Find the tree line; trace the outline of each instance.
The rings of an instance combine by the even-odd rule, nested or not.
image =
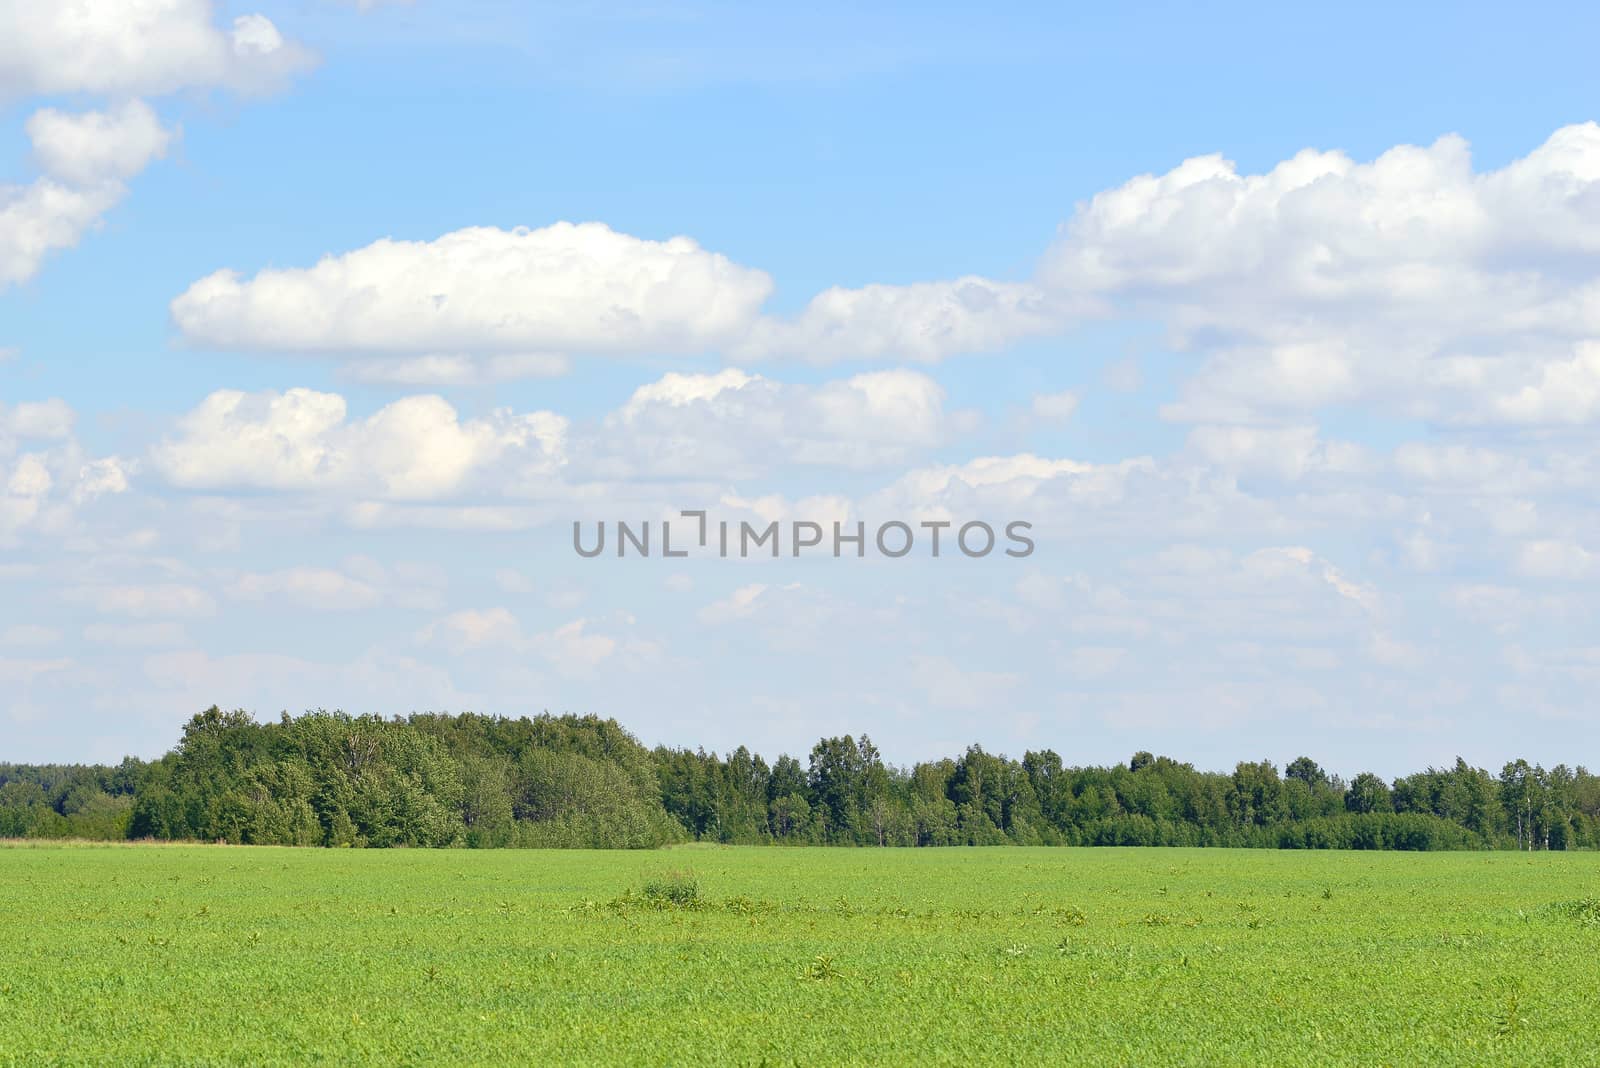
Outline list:
[[[972,746],[959,756],[902,767],[888,764],[867,736],[818,740],[805,762],[784,754],[770,764],[743,746],[724,756],[702,750],[645,746],[612,720],[573,716],[522,718],[429,714],[389,719],[319,711],[268,723],[214,707],[190,719],[175,749],[154,762],[128,758],[116,765],[0,765],[0,837],[189,840],[312,846],[647,848],[691,839],[726,843],[882,846],[1023,845],[1145,845],[1376,849],[1567,849],[1600,847],[1600,778],[1585,770],[1507,762],[1497,775],[1462,761],[1389,781],[1365,772],[1346,782],[1303,755],[1281,769],[1271,761],[1240,762],[1231,773],[1207,771],[1144,751],[1115,766],[1069,766],[1052,750],[1029,751],[1019,761]]]

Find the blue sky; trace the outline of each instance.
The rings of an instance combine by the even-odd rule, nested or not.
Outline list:
[[[1111,761],[1148,748],[1208,767],[1308,753],[1348,774],[1468,759],[1584,762],[1600,738],[1584,709],[1600,660],[1591,596],[1600,577],[1594,426],[1600,412],[1600,153],[1590,8],[1350,5],[1323,14],[1254,5],[978,9],[940,5],[652,6],[597,14],[580,5],[91,3],[74,27],[22,1],[1,2],[0,146],[0,758],[55,761],[159,754],[198,708],[598,712],[654,742],[803,753],[820,733],[868,731],[892,759],[1053,746],[1070,762]],[[1040,546],[1028,560],[582,561],[570,549],[572,519],[654,520],[697,506],[734,520],[1028,519]]]

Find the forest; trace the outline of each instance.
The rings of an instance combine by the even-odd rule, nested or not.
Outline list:
[[[1071,766],[1048,748],[1013,759],[972,746],[960,755],[904,767],[888,764],[867,736],[821,738],[804,761],[784,754],[770,763],[742,746],[725,755],[678,748],[647,748],[613,720],[586,716],[502,717],[424,714],[389,719],[319,711],[266,723],[214,707],[191,718],[174,750],[151,762],[128,758],[115,766],[0,764],[0,838],[169,840],[338,847],[537,847],[648,848],[690,840],[738,844],[890,846],[1022,845],[1211,846],[1301,849],[1593,849],[1600,846],[1600,778],[1585,769],[1507,761],[1497,774],[1457,761],[1389,781],[1366,771],[1346,781],[1303,755],[1280,768],[1269,760],[1239,762],[1231,773],[1207,771],[1145,751],[1115,766]]]

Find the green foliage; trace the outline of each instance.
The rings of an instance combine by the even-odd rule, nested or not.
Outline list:
[[[387,720],[319,711],[266,724],[214,707],[190,719],[175,750],[149,765],[131,759],[115,767],[0,765],[0,837],[195,840],[261,845],[648,848],[689,839],[727,844],[895,846],[1076,845],[1428,851],[1509,848],[1537,851],[1600,848],[1600,778],[1584,770],[1509,762],[1497,777],[1463,762],[1388,781],[1365,771],[1348,784],[1303,755],[1281,770],[1269,760],[1239,762],[1231,773],[1213,773],[1143,750],[1119,765],[1071,767],[1052,750],[1025,753],[1020,761],[973,746],[959,756],[903,768],[888,764],[867,736],[824,737],[804,763],[786,754],[770,763],[741,746],[725,757],[702,750],[645,748],[613,720],[572,716],[511,719],[473,715],[421,715]]]
[[[418,716],[395,720],[319,712],[266,724],[213,708],[191,719],[176,750],[138,774],[122,825],[102,837],[182,839],[261,845],[471,847],[532,846],[647,848],[683,839],[684,831],[662,808],[651,754],[613,722],[584,717],[507,720],[475,716]]]

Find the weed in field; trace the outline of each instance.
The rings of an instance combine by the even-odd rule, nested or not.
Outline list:
[[[1586,897],[1578,899],[1556,903],[1550,906],[1550,911],[1559,917],[1576,923],[1585,927],[1600,927],[1600,898]]]
[[[1512,1037],[1521,1032],[1526,1026],[1526,1020],[1521,1007],[1521,995],[1514,991],[1505,995],[1503,1002],[1493,1017],[1494,1032],[1497,1038],[1503,1039]]]
[[[806,967],[803,973],[803,978],[817,982],[825,982],[842,977],[846,974],[836,965],[834,956],[826,954],[817,954]]]
[[[641,889],[643,900],[660,906],[678,908],[694,908],[700,904],[700,889],[698,880],[691,870],[674,870],[661,873],[646,880]]]
[[[773,902],[764,900],[755,900],[745,896],[736,896],[725,899],[721,906],[721,910],[732,915],[754,916],[759,913],[769,913],[775,911],[777,906]]]

